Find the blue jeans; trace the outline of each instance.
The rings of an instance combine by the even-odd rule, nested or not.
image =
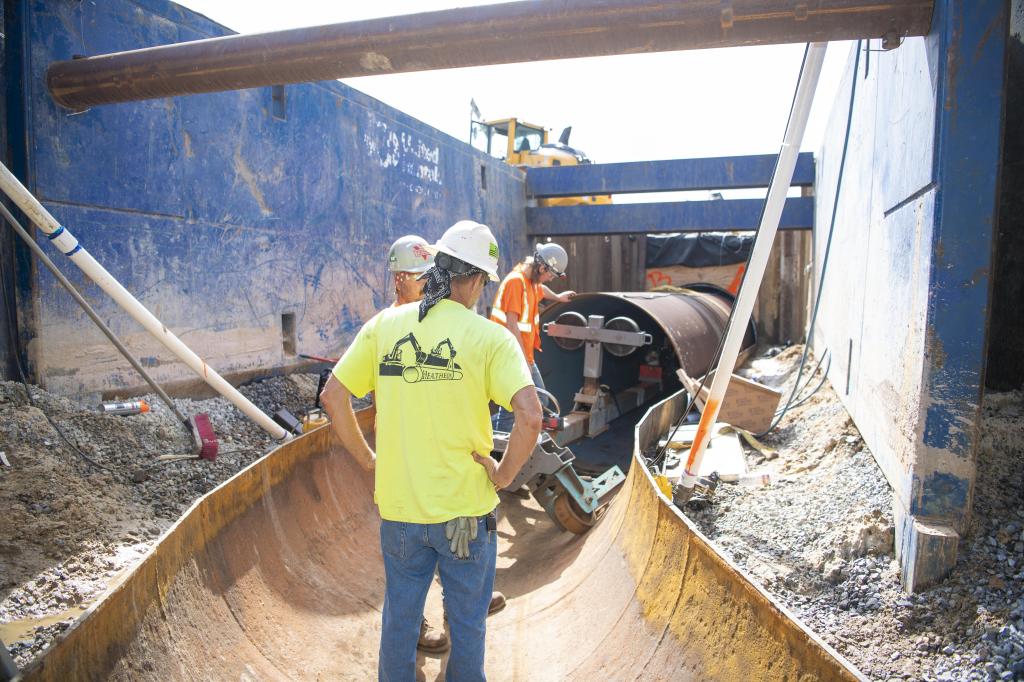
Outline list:
[[[492,428],[497,431],[507,432],[511,432],[514,422],[514,414],[511,412],[499,406],[498,412],[492,416]],[[527,363],[535,386],[542,389],[546,388],[538,367],[535,363]],[[542,404],[547,403],[546,399],[542,399]]]
[[[470,543],[470,558],[457,559],[450,550],[444,523],[421,524],[381,521],[380,533],[386,580],[379,659],[379,679],[383,682],[411,682],[416,676],[417,644],[426,596],[436,568],[440,577],[452,645],[446,668],[446,680],[453,682],[484,680],[484,651],[487,614],[494,583],[497,545],[497,532],[487,530],[485,517],[478,518],[478,538]]]

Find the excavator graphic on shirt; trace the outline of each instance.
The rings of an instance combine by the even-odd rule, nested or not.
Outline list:
[[[391,351],[383,356],[379,369],[379,376],[400,376],[408,383],[415,383],[423,381],[457,381],[463,378],[461,367],[453,361],[457,353],[449,338],[442,339],[428,354],[423,351],[414,334],[410,332],[396,342]]]

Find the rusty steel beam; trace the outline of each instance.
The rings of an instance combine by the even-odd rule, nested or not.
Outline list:
[[[751,45],[757,45],[925,35],[929,30],[934,0],[695,0],[669,2],[652,0],[538,0],[448,10],[256,34],[229,36],[56,62],[47,69],[47,86],[56,102],[73,110],[101,104],[351,77],[531,61]]]

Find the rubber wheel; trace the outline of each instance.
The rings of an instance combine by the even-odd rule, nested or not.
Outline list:
[[[584,513],[567,492],[563,492],[555,499],[554,508],[557,523],[565,530],[578,535],[584,534],[591,529],[595,522],[592,515]]]

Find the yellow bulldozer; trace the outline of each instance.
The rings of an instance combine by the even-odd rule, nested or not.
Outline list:
[[[585,153],[568,145],[572,127],[565,127],[557,142],[549,142],[548,128],[512,118],[486,121],[471,121],[471,141],[474,147],[510,164],[521,167],[570,166],[592,163]],[[537,203],[541,206],[562,206],[611,204],[611,195],[591,195],[542,199]]]

